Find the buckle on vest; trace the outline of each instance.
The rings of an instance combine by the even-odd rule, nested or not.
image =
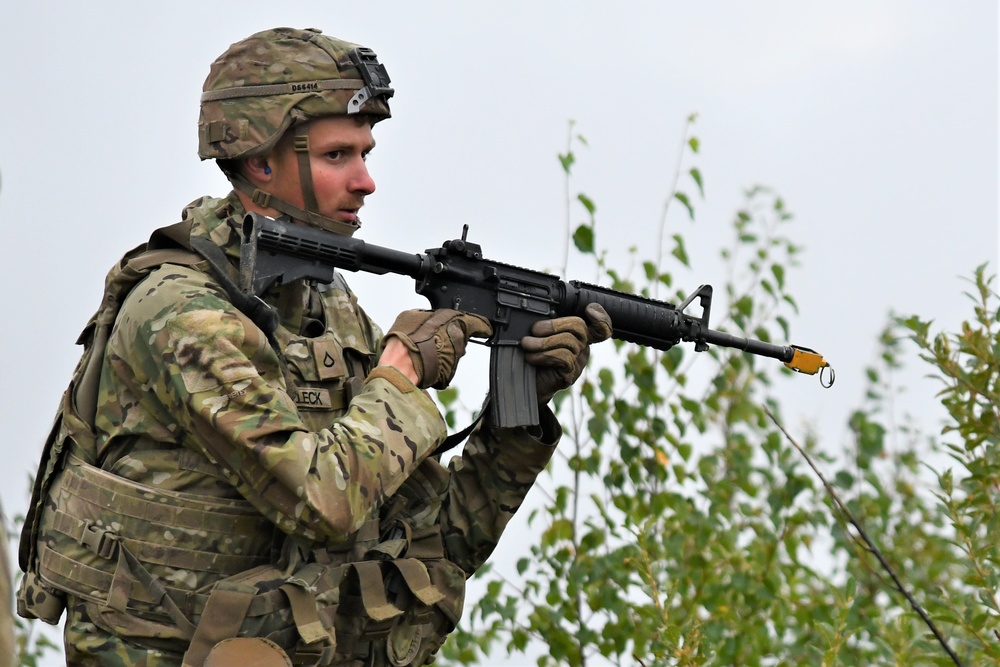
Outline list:
[[[116,533],[108,529],[98,526],[88,519],[84,524],[83,530],[78,540],[80,544],[85,546],[96,554],[105,559],[110,559],[114,553],[119,537]]]

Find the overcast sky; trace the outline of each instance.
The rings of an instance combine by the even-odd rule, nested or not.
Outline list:
[[[616,252],[653,243],[688,116],[694,112],[702,151],[692,164],[703,173],[706,195],[692,224],[677,206],[667,224],[685,235],[695,257],[714,256],[747,187],[763,183],[780,193],[796,220],[787,232],[804,247],[803,266],[788,276],[801,313],[792,323],[793,342],[819,349],[837,368],[837,385],[828,392],[806,377],[783,407],[797,422],[819,424],[830,447],[844,442],[844,420],[863,395],[864,368],[875,360],[875,339],[890,311],[919,314],[953,329],[969,312],[964,280],[983,261],[995,272],[998,252],[998,23],[996,2],[675,2],[265,2],[7,2],[0,11],[0,175],[0,270],[4,279],[0,421],[7,427],[1,498],[8,514],[24,512],[28,482],[54,410],[79,354],[73,341],[99,302],[104,274],[123,251],[146,239],[152,229],[176,221],[183,205],[203,194],[224,195],[229,189],[213,164],[198,162],[196,126],[200,89],[210,62],[232,42],[275,25],[314,28],[374,48],[393,80],[393,118],[374,129],[378,145],[369,162],[378,187],[365,210],[362,239],[418,252],[459,234],[464,222],[489,258],[541,269],[561,267],[565,227],[562,173],[555,155],[565,150],[569,119],[590,144],[579,152],[574,188],[596,200],[598,231]],[[348,275],[368,310],[385,326],[399,310],[426,305],[404,279],[360,280]],[[907,395],[909,410],[927,415],[934,389],[915,368]],[[690,284],[724,282],[714,262],[696,263]],[[482,376],[486,369],[462,367],[458,376]]]

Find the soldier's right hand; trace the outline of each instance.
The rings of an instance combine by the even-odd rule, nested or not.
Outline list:
[[[400,314],[383,339],[382,347],[384,355],[387,346],[394,340],[401,342],[408,351],[417,379],[417,386],[424,388],[444,389],[454,377],[458,361],[465,353],[468,340],[473,337],[488,338],[492,333],[492,328],[488,320],[481,316],[450,309],[431,310],[408,310]]]

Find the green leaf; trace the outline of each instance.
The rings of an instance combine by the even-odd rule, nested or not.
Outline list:
[[[946,495],[950,496],[953,491],[953,472],[951,467],[939,476],[939,484],[942,490]]]
[[[687,209],[690,219],[694,221],[694,210],[689,198],[685,193],[679,191],[674,194],[674,198],[681,202],[683,206]]]
[[[653,281],[657,280],[658,274],[656,264],[650,261],[645,261],[647,262],[643,262],[643,268],[647,281]]]
[[[753,299],[746,294],[733,304],[733,306],[737,313],[745,317],[749,317],[751,315],[753,308]]]
[[[679,260],[684,266],[690,266],[688,257],[684,243],[683,237],[678,234],[671,236],[675,242],[675,246],[671,254]]]
[[[598,373],[599,385],[603,394],[606,396],[612,395],[614,384],[614,375],[610,369],[606,368],[602,368]]]
[[[863,454],[872,457],[880,456],[884,450],[884,443],[885,429],[880,424],[865,420],[862,424],[858,434],[859,438],[859,448]]]
[[[847,471],[841,470],[836,473],[834,480],[834,484],[839,487],[846,490],[852,488],[854,484],[854,476]]]
[[[452,386],[437,391],[437,397],[443,406],[448,407],[452,405],[456,400],[458,396],[458,391],[457,387]]]
[[[783,266],[774,263],[771,267],[771,271],[775,278],[777,282],[779,289],[784,289],[784,285],[785,271]]]
[[[701,173],[699,169],[695,168],[690,168],[689,173],[693,179],[696,183],[698,187],[699,192],[702,198],[704,198],[704,192],[703,181]]]
[[[573,235],[573,242],[578,251],[585,254],[594,254],[594,234],[593,229],[590,225],[581,224],[576,230]]]
[[[680,366],[684,356],[684,349],[679,345],[675,345],[668,350],[663,356],[660,363],[667,372],[672,375],[676,373]]]
[[[776,316],[775,320],[781,329],[782,329],[783,337],[786,341],[789,337],[789,324],[787,318],[780,316]]]
[[[596,210],[596,206],[592,200],[584,193],[579,193],[577,196],[578,201],[583,205],[592,218]]]
[[[584,553],[592,551],[606,542],[606,533],[602,530],[592,530],[583,536],[583,537],[580,541],[580,552]]]
[[[571,152],[564,154],[559,154],[558,158],[565,173],[570,174],[572,165],[575,163],[575,155]]]
[[[679,444],[676,448],[678,453],[685,462],[689,462],[692,452],[692,446],[688,444]]]

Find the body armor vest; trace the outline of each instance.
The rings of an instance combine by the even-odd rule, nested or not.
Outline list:
[[[97,467],[94,426],[97,386],[108,337],[124,298],[148,273],[165,262],[193,267],[215,276],[231,268],[191,251],[185,240],[191,225],[183,223],[155,234],[150,243],[129,253],[108,276],[103,304],[78,339],[85,350],[63,399],[46,443],[21,538],[19,562],[25,573],[18,595],[18,614],[56,624],[65,608],[67,594],[93,604],[98,613],[91,618],[106,631],[131,638],[137,627],[150,647],[176,651],[177,641],[188,644],[183,665],[200,666],[216,643],[239,636],[268,638],[292,655],[296,664],[346,665],[365,657],[370,664],[421,665],[439,648],[462,614],[465,573],[447,560],[436,518],[449,484],[446,469],[434,460],[426,460],[384,507],[380,517],[367,522],[351,541],[335,549],[315,547],[286,536],[278,549],[273,525],[246,501],[165,491],[120,477]],[[315,430],[343,410],[372,364],[373,350],[345,348],[334,340],[329,322],[324,333],[300,337],[280,328],[270,334],[297,383],[293,395],[305,425]],[[156,248],[155,239],[177,239],[183,248]],[[173,575],[182,569],[185,579],[174,582]]]

